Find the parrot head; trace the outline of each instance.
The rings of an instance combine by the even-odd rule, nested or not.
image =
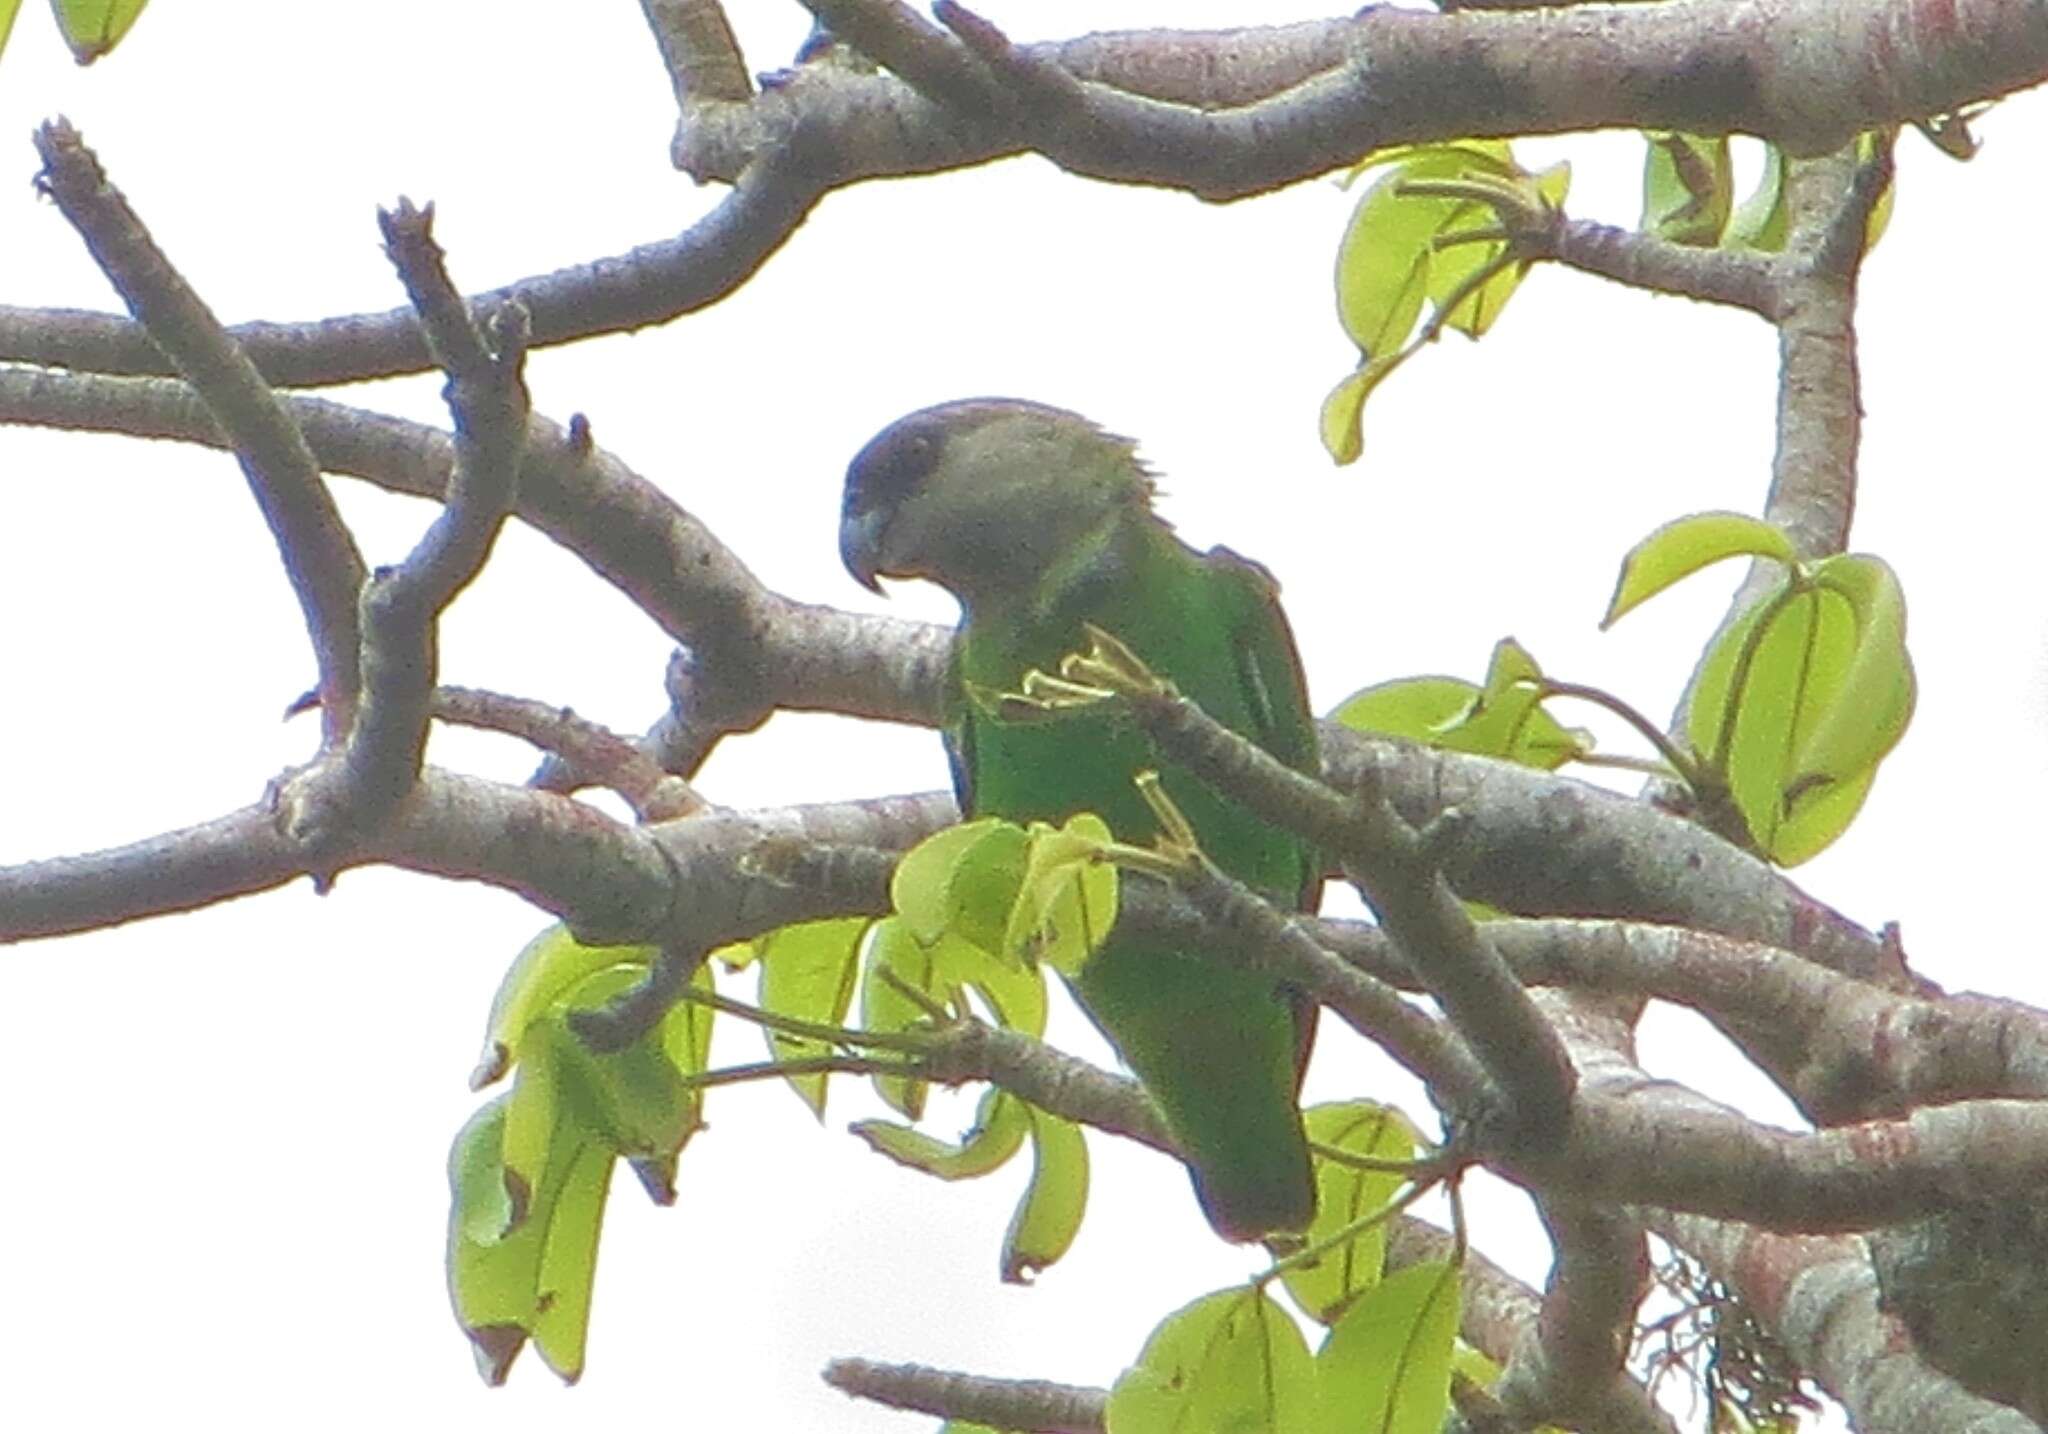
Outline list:
[[[1153,486],[1128,441],[1071,412],[1023,400],[976,397],[916,411],[884,428],[856,455],[847,472],[840,532],[841,559],[858,582],[879,593],[879,577],[927,578],[968,602],[978,594],[1027,589],[1063,552],[1119,515],[1148,508]]]

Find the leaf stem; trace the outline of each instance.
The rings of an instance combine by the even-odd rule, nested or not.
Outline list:
[[[1685,750],[1640,712],[1624,700],[1600,688],[1546,678],[1539,679],[1540,700],[1553,696],[1577,699],[1599,706],[1625,721],[1654,748],[1670,770],[1668,774],[1649,768],[1653,775],[1675,775],[1695,792],[1699,791],[1701,773],[1696,755]],[[1608,759],[1605,765],[1626,765],[1616,759]],[[1573,760],[1590,761],[1590,754]]]
[[[915,1079],[926,1074],[922,1062],[854,1056],[822,1056],[789,1060],[772,1060],[677,1076],[681,1089],[695,1090],[762,1079],[782,1079],[801,1075],[837,1073],[894,1076]]]
[[[921,1037],[900,1033],[871,1032],[812,1022],[775,1013],[712,991],[685,988],[679,999],[721,1011],[783,1034],[836,1046],[865,1047],[917,1055],[925,1054],[928,1045]]]

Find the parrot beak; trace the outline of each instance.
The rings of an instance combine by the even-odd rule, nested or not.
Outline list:
[[[886,515],[875,511],[858,512],[850,511],[843,516],[840,531],[840,551],[843,563],[850,575],[864,587],[878,594],[884,592],[877,574]]]

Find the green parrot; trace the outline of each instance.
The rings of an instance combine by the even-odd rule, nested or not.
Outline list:
[[[951,591],[963,608],[950,663],[945,733],[962,814],[1058,823],[1083,809],[1101,815],[1121,842],[1150,844],[1158,824],[1131,779],[1153,768],[1217,866],[1289,909],[1311,910],[1319,897],[1322,869],[1306,842],[1259,820],[1166,759],[1126,715],[1083,711],[1005,721],[969,692],[1016,692],[1027,669],[1056,671],[1061,655],[1085,648],[1084,622],[1106,629],[1215,718],[1301,771],[1317,770],[1317,745],[1298,654],[1268,573],[1225,549],[1193,551],[1152,510],[1153,483],[1131,443],[1073,413],[1025,401],[984,397],[926,408],[888,426],[862,449],[848,469],[841,529],[841,557],[856,580],[879,592],[878,576],[929,579]],[[1297,1094],[1314,1031],[1314,1004],[1250,971],[1114,930],[1071,983],[1082,1005],[1157,1102],[1188,1163],[1198,1198],[1212,1227],[1239,1242],[1307,1226],[1316,1198]]]

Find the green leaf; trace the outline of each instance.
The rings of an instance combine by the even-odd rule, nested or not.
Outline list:
[[[1353,177],[1370,169],[1384,170],[1360,198],[1339,245],[1336,284],[1340,323],[1362,352],[1360,367],[1333,390],[1321,407],[1320,430],[1325,447],[1339,465],[1354,463],[1362,450],[1362,410],[1366,397],[1403,361],[1426,302],[1439,312],[1444,325],[1476,338],[1488,330],[1528,270],[1526,262],[1501,265],[1506,239],[1487,235],[1499,225],[1495,207],[1476,198],[1415,194],[1406,188],[1411,182],[1454,179],[1518,191],[1525,200],[1556,206],[1569,188],[1569,166],[1559,165],[1533,176],[1518,167],[1505,141],[1461,141],[1457,143],[1400,147],[1370,155],[1351,171]]]
[[[989,1087],[982,1095],[975,1124],[959,1142],[949,1142],[892,1122],[870,1120],[853,1123],[849,1129],[878,1153],[907,1166],[948,1181],[982,1177],[1001,1167],[1021,1148],[1032,1123],[1026,1105],[998,1087]]]
[[[1430,262],[1429,299],[1434,306],[1451,305],[1458,290],[1480,270],[1495,262],[1506,250],[1502,240],[1470,241],[1436,248]],[[1532,266],[1524,261],[1507,266],[1452,306],[1446,320],[1447,326],[1476,340],[1489,330]],[[1563,161],[1531,176],[1509,162],[1509,175],[1552,209],[1561,207],[1569,188],[1570,165]],[[1484,206],[1473,204],[1453,214],[1441,237],[1447,239],[1459,230],[1478,230],[1494,224],[1497,218]]]
[[[1904,606],[1894,575],[1876,558],[1851,554],[1817,563],[1805,582],[1787,582],[1725,632],[1704,659],[1688,719],[1688,739],[1727,789],[1758,850],[1780,865],[1806,860],[1839,836],[1862,804],[1877,765],[1903,734],[1913,708],[1914,678],[1904,643]]]
[[[1384,1224],[1374,1224],[1311,1263],[1289,1270],[1282,1278],[1294,1300],[1313,1318],[1328,1325],[1362,1292],[1379,1282],[1384,1261],[1386,1232]],[[1309,1140],[1360,1156],[1389,1161],[1413,1160],[1420,1143],[1415,1130],[1399,1111],[1364,1100],[1314,1106],[1303,1113]],[[1304,1235],[1308,1247],[1317,1246],[1383,1208],[1405,1182],[1397,1173],[1362,1170],[1317,1154],[1314,1160],[1317,1195],[1316,1216]]]
[[[1765,168],[1756,188],[1735,210],[1720,242],[1724,248],[1776,253],[1784,248],[1790,225],[1786,188],[1787,160],[1778,145],[1765,143]],[[1873,206],[1865,227],[1865,253],[1874,248],[1886,230],[1895,203],[1896,179],[1894,174]],[[1868,164],[1884,139],[1882,131],[1868,131],[1858,137],[1858,160]]]
[[[919,942],[908,922],[892,916],[876,924],[867,944],[861,988],[863,1030],[879,1033],[903,1032],[928,1023],[928,1013],[879,972],[887,970],[905,985],[944,1005],[953,993],[943,978],[932,950]],[[876,1090],[885,1103],[913,1122],[921,1118],[928,1087],[926,1081],[879,1073],[873,1077]]]
[[[1370,152],[1351,167],[1340,182],[1346,188],[1358,178],[1374,169],[1401,164],[1420,158],[1444,157],[1455,161],[1466,172],[1490,174],[1500,178],[1512,178],[1520,172],[1513,159],[1510,142],[1499,139],[1461,139],[1392,146]]]
[[[561,1040],[538,1040],[530,1043],[520,1062],[516,1079],[507,1100],[502,1154],[508,1189],[513,1202],[513,1226],[524,1221],[533,1194],[549,1175],[548,1161],[560,1142],[558,1136],[569,1098],[558,1063]]]
[[[1114,842],[1106,824],[1092,813],[1079,813],[1057,830],[1043,823],[1033,823],[1025,876],[1006,925],[1005,948],[1073,976],[1113,927],[1117,911],[1117,877],[1115,867],[1100,856]]]
[[[1785,532],[1764,520],[1733,512],[1708,512],[1691,515],[1663,525],[1636,545],[1624,559],[1610,605],[1600,625],[1605,629],[1634,607],[1696,571],[1727,558],[1745,555],[1772,559],[1790,566],[1797,556]]]
[[[1367,1434],[1439,1434],[1449,1406],[1449,1378],[1461,1296],[1457,1269],[1439,1261],[1400,1269],[1360,1294],[1330,1333],[1316,1360],[1324,1409],[1345,1411],[1345,1428]]]
[[[1764,170],[1757,186],[1735,209],[1724,231],[1721,247],[1774,253],[1782,250],[1788,230],[1788,213],[1786,191],[1786,161],[1782,150],[1774,143],[1766,142]]]
[[[1400,736],[1446,750],[1501,758],[1543,770],[1553,770],[1591,750],[1592,738],[1581,730],[1566,728],[1541,707],[1534,683],[1541,679],[1541,670],[1527,652],[1509,637],[1496,644],[1485,688],[1450,677],[1420,677],[1374,685],[1350,696],[1332,714],[1333,720],[1354,730]]]
[[[1733,173],[1727,136],[1699,136],[1668,132],[1647,132],[1641,229],[1665,241],[1692,246],[1713,246],[1729,220],[1733,194]]]
[[[581,1374],[590,1295],[612,1155],[573,1121],[556,1122],[552,1144],[541,1164],[548,1177],[528,1195],[517,1194],[518,1182],[503,1162],[509,1110],[517,1091],[483,1106],[457,1136],[450,1157],[451,1209],[448,1242],[449,1287],[456,1316],[472,1343],[481,1376],[490,1384],[502,1383],[517,1352],[531,1336],[552,1369],[571,1383]]]
[[[20,4],[20,0],[0,0],[0,52],[4,52],[5,46],[10,35]]]
[[[954,906],[951,890],[955,868],[961,858],[981,841],[1007,824],[996,818],[986,818],[949,827],[918,843],[899,860],[891,881],[891,899],[895,913],[909,924],[919,940],[930,944],[952,925]]]
[[[1397,355],[1370,360],[1342,381],[1325,400],[1321,410],[1320,429],[1323,443],[1335,463],[1341,466],[1355,462],[1362,454],[1362,409],[1368,396],[1397,365]]]
[[[660,1040],[663,1052],[674,1069],[681,1073],[698,1074],[708,1069],[713,1020],[717,1012],[712,1007],[688,1001],[678,1001],[662,1020]],[[688,988],[701,994],[709,994],[715,989],[708,960],[694,972]]]
[[[1472,202],[1401,194],[1398,187],[1406,180],[1459,178],[1473,166],[1470,155],[1461,149],[1415,151],[1391,167],[1370,185],[1356,207],[1339,244],[1336,281],[1340,325],[1369,359],[1389,356],[1404,344],[1421,314],[1428,292],[1433,242],[1448,220]]]
[[[675,1155],[699,1125],[697,1093],[681,1086],[677,1064],[669,1052],[667,1023],[621,1050],[601,1053],[592,1051],[566,1022],[568,1012],[601,1010],[646,978],[644,968],[621,965],[587,979],[543,1024],[558,1082],[574,1082],[570,1096],[578,1110],[618,1155],[665,1158]],[[688,1021],[680,1029],[679,1054],[703,1064],[691,1051],[697,1032]],[[541,1050],[542,1043],[528,1041],[529,1050]],[[531,1057],[522,1064],[522,1083]]]
[[[1009,822],[995,822],[957,856],[946,884],[945,895],[948,930],[997,958],[1011,960],[1019,971],[1026,965],[1007,949],[1007,921],[1027,872],[1030,838],[1024,828]]]
[[[622,964],[648,968],[657,954],[654,946],[586,946],[576,941],[565,925],[557,924],[541,932],[520,952],[502,980],[489,1017],[485,1050],[470,1080],[474,1090],[499,1080],[522,1055],[521,1043],[536,1020],[563,1002],[570,992],[594,974]]]
[[[1079,1126],[1063,1118],[1027,1105],[1034,1158],[1032,1175],[1006,1232],[1001,1258],[1001,1278],[1008,1283],[1029,1283],[1036,1273],[1059,1259],[1072,1244],[1086,1208],[1090,1169],[1085,1141]]]
[[[1435,744],[1450,750],[1500,758],[1539,769],[1552,770],[1592,749],[1592,741],[1588,733],[1566,728],[1540,706],[1541,669],[1530,654],[1512,638],[1502,638],[1494,647],[1485,686],[1462,715],[1443,730]]]
[[[860,942],[871,921],[868,917],[849,917],[794,924],[769,932],[755,941],[754,947],[760,966],[759,1004],[768,1013],[818,1024],[836,1026],[843,1024],[859,977]],[[771,1058],[785,1062],[829,1055],[825,1043],[763,1027]],[[824,1073],[785,1076],[792,1088],[821,1120],[825,1112],[827,1077]]]
[[[1854,619],[1855,637],[1835,695],[1802,738],[1795,759],[1795,781],[1815,777],[1836,779],[1872,766],[1890,752],[1906,730],[1915,704],[1916,683],[1905,641],[1906,614],[1902,588],[1890,567],[1875,556],[1850,554],[1830,557],[1815,565],[1812,580],[1820,590],[1842,598]]]
[[[146,4],[146,0],[56,0],[55,12],[66,42],[78,64],[86,66],[111,51],[131,28]]]
[[[1320,1427],[1316,1365],[1298,1328],[1278,1304],[1257,1290],[1231,1289],[1206,1296],[1176,1312],[1155,1329],[1135,1365],[1118,1378],[1107,1403],[1106,1422],[1111,1434],[1286,1434]]]
[[[978,944],[950,934],[935,947],[935,955],[946,978],[951,984],[971,987],[988,1006],[998,1024],[1036,1037],[1044,1034],[1048,1008],[1045,978],[1042,969],[994,954]]]
[[[535,1295],[534,1342],[545,1363],[567,1383],[574,1383],[582,1373],[594,1274],[613,1156],[597,1144],[589,1142],[564,1161],[566,1176],[547,1203],[544,1236]]]

